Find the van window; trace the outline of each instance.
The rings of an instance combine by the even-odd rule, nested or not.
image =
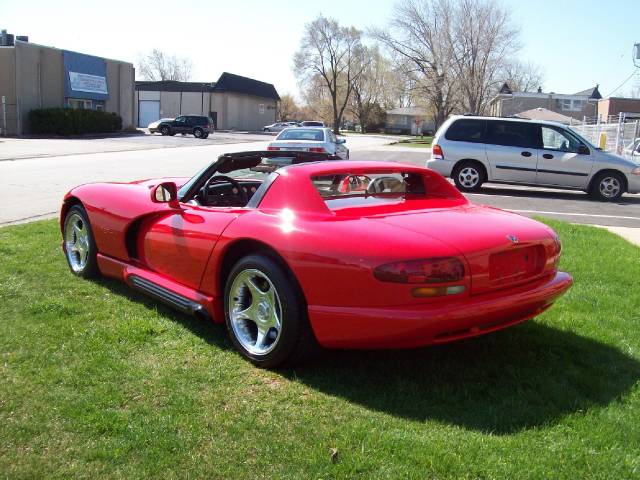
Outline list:
[[[539,127],[534,124],[524,122],[508,121],[489,121],[487,127],[487,143],[498,145],[519,147],[526,148],[538,148],[540,135],[539,131]]]
[[[485,120],[467,119],[460,119],[453,122],[451,126],[446,130],[445,137],[447,140],[479,143],[483,142],[485,127]]]

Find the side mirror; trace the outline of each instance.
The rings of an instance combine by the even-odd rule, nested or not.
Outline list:
[[[346,139],[342,138],[337,138],[336,141],[337,144],[342,144],[346,143]]]
[[[578,148],[578,154],[589,155],[590,153],[590,152],[589,148],[585,145],[581,144]]]
[[[165,182],[157,185],[152,189],[151,194],[151,201],[154,203],[168,203],[172,207],[178,207],[177,192],[177,186],[172,182]]]

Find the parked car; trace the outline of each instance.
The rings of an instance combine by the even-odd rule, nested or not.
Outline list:
[[[618,200],[624,192],[640,193],[640,166],[636,163],[611,153],[603,152],[570,128],[555,122],[508,118],[470,116],[456,116],[447,120],[434,136],[432,147],[432,158],[427,162],[427,166],[446,176],[450,176],[462,192],[476,192],[484,182],[507,183],[582,190],[603,201]]]
[[[263,127],[263,131],[266,132],[279,132],[286,128],[291,128],[289,127],[293,126],[293,122],[276,122],[276,123],[269,125]]]
[[[626,157],[636,161],[640,160],[640,138],[636,138],[633,142],[629,143],[623,150],[623,155]]]
[[[212,119],[206,116],[192,115],[184,115],[169,121],[160,122],[156,129],[163,135],[170,135],[172,136],[178,133],[185,134],[192,134],[197,138],[207,138],[214,130],[214,124]]]
[[[299,126],[304,127],[321,127],[321,128],[325,127],[325,126],[324,122],[320,121],[304,121],[300,122]]]
[[[314,127],[308,128],[303,127],[284,129],[273,141],[268,144],[268,150],[299,151],[304,151],[322,153],[327,153],[338,158],[345,159],[349,159],[349,150],[346,146],[346,140],[335,136],[331,129]]]
[[[170,122],[174,120],[174,118],[162,118],[158,120],[149,124],[147,128],[151,134],[154,134],[158,132],[158,128],[160,124],[161,123],[165,122]]]
[[[65,196],[60,215],[64,254],[73,274],[86,278],[103,273],[182,311],[225,324],[234,346],[243,356],[260,366],[269,368],[294,364],[318,345],[329,348],[407,348],[455,341],[488,333],[514,325],[541,314],[572,285],[571,275],[558,271],[561,243],[551,228],[527,217],[487,207],[473,205],[441,175],[423,167],[386,162],[325,161],[328,155],[302,152],[248,152],[223,155],[192,178],[164,178],[126,183],[99,183],[77,186]],[[257,167],[272,172],[264,178],[249,176]]]

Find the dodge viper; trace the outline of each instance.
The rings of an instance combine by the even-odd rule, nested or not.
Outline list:
[[[464,339],[518,324],[543,312],[572,285],[572,276],[557,269],[562,247],[554,230],[532,219],[490,207],[473,205],[439,174],[426,168],[396,163],[330,160],[319,154],[268,151],[225,154],[190,178],[164,178],[123,183],[100,183],[78,186],[65,195],[60,216],[63,249],[71,271],[82,278],[100,274],[117,279],[186,313],[225,323],[236,350],[257,365],[268,368],[295,364],[316,347],[337,348],[409,348]]]

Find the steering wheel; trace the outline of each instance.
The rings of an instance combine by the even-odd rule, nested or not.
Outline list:
[[[204,201],[204,205],[209,206],[217,206],[209,204],[209,188],[212,183],[221,183],[225,182],[230,184],[239,192],[234,194],[239,200],[242,204],[242,206],[246,205],[248,201],[248,197],[247,193],[239,183],[239,182],[231,177],[224,175],[215,175],[210,178],[205,184],[203,188],[202,196]],[[215,202],[216,204],[219,202]]]

